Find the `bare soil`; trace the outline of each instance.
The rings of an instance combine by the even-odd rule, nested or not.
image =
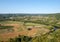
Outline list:
[[[33,28],[30,30],[25,30],[18,32],[19,27],[20,28],[23,28],[24,30],[24,26],[19,24],[6,24],[3,26],[15,26],[13,27],[14,31],[15,32],[4,33],[0,34],[0,39],[3,40],[7,40],[9,38],[13,38],[18,36],[19,35],[24,35],[31,36],[31,37],[35,35],[37,34],[35,33],[38,33],[38,29],[39,31],[40,29],[39,33],[40,32],[44,32],[42,31],[47,32],[50,30],[42,28],[41,29],[37,28]]]

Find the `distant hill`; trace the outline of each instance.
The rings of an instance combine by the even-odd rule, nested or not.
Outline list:
[[[48,14],[25,14],[17,13],[19,14],[15,13],[17,14],[0,14],[0,19],[6,19],[10,17],[14,17],[21,16],[19,17],[26,16],[55,16],[58,20],[60,17],[60,13]]]

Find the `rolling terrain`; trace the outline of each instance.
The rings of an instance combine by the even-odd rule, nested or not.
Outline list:
[[[60,13],[56,13],[54,14],[42,14],[44,15],[40,14],[0,14],[0,42],[56,42],[60,42],[59,38],[60,40]],[[16,40],[17,40],[18,41],[16,41]]]

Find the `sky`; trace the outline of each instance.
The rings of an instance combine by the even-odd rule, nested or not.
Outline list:
[[[0,0],[0,13],[60,13],[60,0]]]

